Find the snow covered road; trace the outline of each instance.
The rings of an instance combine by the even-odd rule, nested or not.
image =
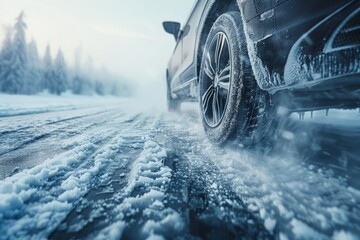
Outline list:
[[[111,100],[105,106],[94,103],[51,111],[22,111],[20,115],[8,110],[6,117],[0,118],[0,239],[147,239],[199,238],[210,239],[233,239],[246,238],[273,239],[358,239],[360,235],[360,185],[358,181],[360,171],[359,156],[360,128],[359,113],[352,113],[351,117],[345,116],[347,120],[318,121],[314,119],[299,120],[291,117],[282,125],[280,137],[275,140],[275,147],[267,152],[263,148],[247,150],[235,145],[223,148],[215,146],[208,141],[203,133],[195,104],[186,105],[180,115],[145,106],[136,100]]]

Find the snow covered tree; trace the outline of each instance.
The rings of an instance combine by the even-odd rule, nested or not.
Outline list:
[[[42,89],[41,76],[40,63],[37,46],[36,42],[33,40],[29,43],[28,48],[28,76],[27,81],[28,79],[28,84],[25,85],[25,93],[30,94],[34,94],[41,91]]]
[[[16,22],[14,28],[13,50],[13,55],[11,61],[11,69],[12,73],[10,74],[11,78],[7,79],[9,80],[8,84],[9,84],[8,92],[17,94],[18,93],[24,93],[24,83],[28,84],[26,80],[28,62],[27,55],[27,48],[25,31],[27,26],[24,21],[24,12],[21,12],[19,16],[16,18]]]
[[[7,26],[6,31],[6,36],[4,40],[2,45],[2,49],[0,53],[0,91],[5,92],[7,92],[8,88],[13,88],[8,84],[13,82],[10,80],[14,77],[11,76],[12,73],[10,65],[11,65],[12,59],[12,32],[12,28]]]
[[[75,75],[75,76],[72,82],[72,92],[75,94],[79,95],[83,93],[83,89],[82,86],[84,85],[84,81],[83,78],[78,75]]]
[[[59,95],[69,89],[75,94],[90,95],[96,93],[100,95],[104,95],[108,94],[119,95],[129,92],[131,88],[126,82],[118,82],[117,77],[112,75],[105,69],[102,71],[94,70],[93,66],[93,62],[90,57],[84,62],[82,58],[83,54],[81,46],[76,49],[75,54],[74,68],[68,68],[63,53],[59,50],[54,61],[51,55],[50,46],[48,45],[43,59],[40,60],[36,42],[33,39],[28,45],[26,41],[26,30],[27,26],[24,20],[25,16],[23,12],[17,17],[14,27],[9,27],[6,32],[0,52],[0,92],[15,94],[23,93],[28,94],[35,94],[46,89],[50,93]]]
[[[28,62],[27,55],[26,34],[25,36],[26,25],[24,21],[24,14],[23,12],[16,18],[16,22],[14,26],[14,36],[12,40],[12,32],[8,30],[6,34],[6,37],[3,45],[3,49],[1,55],[2,62],[1,65],[1,91],[13,94],[24,93],[24,82],[27,76],[27,64]]]
[[[55,60],[54,72],[55,76],[54,83],[54,90],[57,95],[59,95],[67,90],[69,87],[68,79],[67,74],[67,70],[65,61],[64,56],[61,50],[59,49],[57,56]]]
[[[104,83],[98,80],[96,80],[95,83],[95,92],[99,95],[103,95],[105,94]]]
[[[55,76],[50,49],[50,48],[49,44],[46,49],[45,55],[44,58],[43,81],[42,79],[43,90],[47,90],[51,93],[55,93],[55,86],[54,82]]]
[[[93,92],[91,81],[85,76],[81,74],[77,74],[79,75],[75,75],[72,82],[72,91],[74,94],[81,95],[91,95],[94,91]]]

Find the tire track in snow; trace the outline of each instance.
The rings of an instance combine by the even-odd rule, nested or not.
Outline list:
[[[183,116],[168,114],[140,114],[133,110],[124,117],[116,118],[116,111],[103,123],[65,141],[63,147],[70,155],[64,153],[49,160],[59,162],[53,170],[55,178],[50,178],[50,183],[44,187],[31,182],[31,178],[19,178],[11,177],[5,180],[8,184],[0,183],[0,231],[10,230],[17,233],[16,237],[23,237],[27,233],[36,237],[67,238],[110,239],[114,237],[128,239],[153,237],[164,238],[194,238],[199,237],[211,239],[244,237],[253,238],[327,238],[357,235],[360,212],[358,206],[360,195],[358,190],[348,187],[345,180],[334,178],[327,168],[310,167],[306,164],[302,164],[286,155],[269,158],[252,152],[230,147],[218,148],[207,141],[196,117]],[[25,205],[26,214],[34,214],[26,219],[19,217],[19,211]],[[12,211],[7,210],[9,201],[18,204],[19,208]],[[42,176],[33,171],[35,179]],[[49,226],[45,226],[44,219],[48,220]],[[76,124],[71,128],[80,130]],[[75,156],[75,152],[78,156],[72,159],[66,157]],[[48,201],[42,206],[39,201]]]
[[[12,126],[19,118],[18,116],[12,117],[9,119],[2,119],[2,126],[6,127],[11,129],[9,130],[0,131],[0,137],[3,137],[5,135],[33,128],[39,128],[48,125],[56,124],[68,121],[89,117],[91,117],[111,111],[111,109],[103,110],[99,111],[99,109],[93,110],[85,109],[81,109],[80,111],[85,111],[85,113],[78,114],[76,111],[77,116],[63,117],[69,114],[69,112],[57,112],[58,116],[57,115],[53,117],[54,119],[49,118],[45,113],[45,120],[43,116],[36,115],[36,117],[32,116],[32,117],[27,116],[26,117],[20,117],[26,119],[27,124],[22,123],[16,126]],[[71,112],[72,115],[75,112]]]
[[[17,171],[35,166],[48,158],[68,150],[72,146],[67,146],[67,142],[74,138],[75,139],[80,139],[79,136],[86,134],[93,130],[92,134],[101,134],[101,128],[115,123],[108,122],[114,119],[119,123],[129,121],[133,121],[140,116],[137,114],[130,114],[125,116],[123,112],[116,109],[113,112],[105,113],[92,118],[87,118],[59,129],[53,130],[51,134],[44,138],[41,138],[37,141],[29,143],[15,150],[1,156],[1,162],[2,167],[0,170],[0,178],[6,177],[12,174],[15,167]]]
[[[114,186],[113,181],[118,182],[115,186],[121,186],[122,191],[116,192],[110,191],[101,196],[95,194],[95,198],[91,193],[101,191],[101,187],[95,187],[86,197],[85,202],[91,202],[90,206],[84,208],[82,204],[78,205],[79,213],[72,212],[68,218],[51,236],[55,238],[59,238],[64,235],[70,238],[85,238],[106,239],[115,233],[115,235],[124,239],[144,238],[160,234],[164,235],[175,232],[179,233],[183,227],[179,214],[169,208],[165,208],[162,199],[164,199],[168,181],[170,181],[171,169],[167,167],[163,163],[166,157],[166,152],[153,140],[154,130],[160,119],[148,116],[143,116],[145,124],[140,121],[135,124],[136,128],[130,128],[124,129],[125,136],[123,138],[122,151],[118,157],[121,159],[130,153],[129,161],[125,161],[124,168],[119,171],[112,171],[108,168],[105,172],[113,172],[110,178],[106,177],[103,185]],[[80,224],[75,223],[62,229],[61,226],[68,224],[75,220],[80,220]],[[85,221],[89,215],[91,220]],[[117,175],[122,171],[121,176]],[[130,167],[131,171],[127,171]]]
[[[182,132],[173,129],[165,123],[163,116],[158,116],[152,125],[140,125],[139,129],[143,136],[147,136],[145,143],[136,142],[135,145],[144,149],[133,163],[128,163],[131,170],[130,174],[124,174],[128,179],[127,187],[124,187],[125,181],[120,181],[125,189],[120,193],[110,193],[105,199],[101,198],[96,204],[93,203],[89,206],[96,206],[99,211],[92,209],[92,218],[88,209],[81,213],[82,218],[73,217],[85,225],[73,223],[75,232],[69,233],[65,229],[72,230],[68,226],[53,233],[54,237],[66,236],[70,238],[89,238],[108,239],[111,234],[123,239],[145,239],[149,237],[162,237],[168,239],[179,237],[191,238],[196,237],[207,237],[211,239],[218,239],[219,235],[232,237],[241,236],[271,238],[253,214],[248,211],[234,192],[228,192],[228,186],[224,183],[218,170],[207,167],[208,159],[196,158],[197,152],[193,150],[194,141],[188,141],[189,135],[187,131]],[[131,145],[130,138],[124,141],[126,145]],[[116,180],[120,177],[114,174],[110,179]],[[81,221],[90,215],[91,221]],[[229,228],[224,229],[224,222],[229,223]],[[170,149],[176,149],[176,155]],[[182,182],[185,176],[187,183]],[[173,142],[177,146],[170,146]],[[201,204],[201,200],[207,203]]]
[[[163,141],[166,149],[171,149],[168,155],[172,155],[168,164],[175,170],[167,194],[167,205],[181,213],[186,222],[186,236],[191,238],[195,237],[205,239],[218,239],[223,238],[227,239],[252,238],[268,239],[272,238],[271,234],[265,229],[260,218],[248,209],[236,192],[232,190],[230,182],[226,180],[221,172],[214,163],[212,159],[205,156],[201,153],[201,149],[209,145],[208,142],[197,135],[195,131],[189,131],[189,129],[184,129],[184,125],[179,125],[175,128],[168,123],[161,127],[167,130],[167,139]]]
[[[68,151],[48,160],[32,169],[26,170],[4,180],[0,184],[0,197],[2,200],[0,203],[0,232],[4,233],[3,237],[6,239],[22,239],[27,236],[32,236],[35,238],[46,238],[68,214],[83,195],[87,193],[95,176],[110,162],[112,157],[117,153],[119,144],[121,144],[121,135],[119,135],[119,129],[115,128],[111,125],[106,129],[99,129],[101,134],[93,135],[90,132],[88,135],[67,143],[70,147]],[[108,119],[108,122],[117,121],[118,123],[128,121],[137,117],[131,116],[121,119]],[[131,124],[138,124],[138,121],[132,121]],[[116,113],[112,115],[116,118]]]
[[[29,144],[35,143],[40,140],[52,136],[58,132],[62,132],[70,128],[71,129],[80,124],[78,120],[82,118],[83,122],[89,121],[85,118],[93,117],[99,115],[98,118],[101,119],[105,117],[104,114],[110,115],[109,112],[101,112],[97,113],[88,115],[80,117],[74,117],[51,122],[43,124],[39,126],[34,129],[30,127],[30,131],[23,132],[25,131],[16,132],[10,137],[5,135],[5,136],[0,137],[0,140],[3,140],[1,145],[0,152],[0,157],[10,152],[20,149]],[[59,123],[68,123],[64,126],[61,125],[56,127],[51,126],[54,124],[58,124]]]

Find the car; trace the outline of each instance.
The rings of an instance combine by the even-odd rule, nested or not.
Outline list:
[[[199,101],[203,127],[209,139],[218,144],[223,144],[237,139],[241,144],[250,145],[263,141],[276,127],[276,120],[280,108],[289,112],[299,112],[322,109],[337,108],[356,108],[360,106],[360,1],[354,0],[226,0],[196,0],[189,17],[182,27],[179,22],[163,21],[164,30],[173,35],[176,41],[176,46],[167,67],[166,76],[168,107],[170,111],[178,111],[183,101]]]

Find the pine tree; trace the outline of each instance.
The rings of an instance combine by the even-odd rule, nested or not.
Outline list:
[[[33,40],[29,43],[28,48],[28,59],[29,63],[28,68],[28,83],[26,86],[25,92],[29,94],[34,94],[39,92],[43,90],[42,88],[41,77],[40,63],[37,46],[35,41]]]
[[[13,77],[9,79],[12,80],[13,89],[9,89],[11,93],[24,93],[24,83],[29,84],[26,82],[27,72],[28,61],[27,56],[27,48],[25,31],[27,26],[24,21],[24,12],[20,12],[22,13],[16,18],[16,22],[14,27],[14,31],[13,48],[13,55],[11,65],[12,75]]]
[[[96,80],[95,83],[95,92],[99,95],[104,95],[105,93],[104,85],[103,82],[102,82],[98,80]]]
[[[72,82],[72,90],[73,94],[74,94],[78,95],[83,94],[83,88],[84,82],[82,77],[81,77],[77,74],[76,74]]]
[[[74,76],[73,78],[71,87],[72,93],[78,95],[83,94],[84,90],[83,91],[84,80],[81,73],[80,74],[81,70],[82,54],[82,49],[80,45],[75,51],[74,58],[75,67],[74,71]]]
[[[69,88],[66,65],[65,61],[64,56],[61,50],[59,49],[57,56],[55,60],[55,64],[54,73],[55,73],[54,84],[55,89],[54,89],[56,94],[59,95],[64,92]]]
[[[46,49],[45,55],[44,58],[44,67],[43,72],[42,89],[44,90],[48,90],[49,92],[54,94],[55,92],[55,86],[54,82],[55,76],[54,71],[51,54],[50,50],[50,46],[48,45]]]
[[[10,65],[12,61],[12,29],[13,28],[10,27],[6,28],[6,36],[2,45],[2,49],[0,53],[0,91],[4,92],[8,92],[9,85],[9,79],[11,74],[12,74]]]

